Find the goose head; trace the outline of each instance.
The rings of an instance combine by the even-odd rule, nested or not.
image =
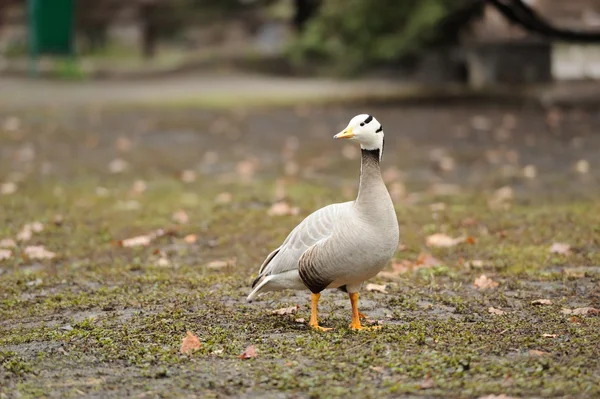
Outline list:
[[[352,118],[346,128],[342,131],[333,137],[337,139],[347,139],[358,142],[363,150],[370,150],[368,151],[379,150],[380,155],[383,151],[384,141],[384,135],[382,125],[372,116],[368,114],[361,114]]]

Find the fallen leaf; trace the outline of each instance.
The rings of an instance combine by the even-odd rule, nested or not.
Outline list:
[[[590,168],[590,164],[589,163],[587,160],[579,160],[575,165],[575,169],[578,173],[582,174],[586,174],[589,173]]]
[[[134,237],[118,241],[117,243],[119,246],[126,247],[147,246],[155,239],[170,233],[163,229],[159,229],[155,231],[148,234]]]
[[[373,292],[374,291],[386,294],[388,293],[386,289],[386,285],[382,285],[370,283],[366,285],[366,290],[369,291]]]
[[[541,335],[543,336],[541,337],[548,338],[555,338],[559,335],[555,334],[550,334],[546,333]]]
[[[500,309],[495,308],[493,307],[489,307],[488,310],[488,312],[494,315],[502,315],[506,314],[506,312]]]
[[[17,190],[17,185],[13,182],[5,182],[0,185],[0,194],[7,195],[14,194]]]
[[[232,266],[236,263],[234,258],[227,260],[217,260],[209,262],[206,266],[207,267],[211,269],[218,269],[223,268],[228,266]]]
[[[303,318],[299,318],[295,319],[295,322],[298,323],[304,323],[305,321],[305,319]]]
[[[598,309],[591,307],[583,307],[581,308],[577,308],[573,309],[563,308],[561,311],[562,314],[571,315],[599,315],[600,313],[600,309]]]
[[[12,257],[12,251],[7,249],[0,249],[0,261],[8,259]]]
[[[132,192],[135,194],[141,194],[146,191],[147,187],[145,181],[141,180],[137,180],[133,183],[132,188]]]
[[[192,244],[196,242],[197,240],[197,235],[195,234],[189,234],[184,237],[184,242],[189,243],[187,244]]]
[[[24,254],[31,259],[51,259],[55,257],[56,255],[55,253],[50,251],[46,250],[44,246],[27,246],[24,250]]]
[[[426,245],[430,247],[450,247],[455,246],[467,240],[467,237],[463,236],[455,238],[453,238],[445,234],[439,233],[431,235],[426,238]]]
[[[422,389],[429,389],[434,387],[436,385],[432,377],[428,374],[422,382],[420,383],[419,388]]]
[[[128,165],[128,164],[125,160],[121,159],[114,159],[109,163],[108,168],[110,172],[115,174],[120,173],[121,173],[127,169]]]
[[[276,216],[295,215],[299,215],[299,207],[292,207],[286,202],[281,201],[273,204],[267,212],[269,216]]]
[[[486,275],[482,275],[477,278],[476,278],[474,282],[474,286],[482,290],[487,289],[496,288],[499,284],[500,283],[493,281],[490,277],[489,279]]]
[[[232,194],[228,192],[222,192],[215,197],[215,203],[220,204],[226,204],[231,202],[233,198]]]
[[[34,223],[29,223],[24,225],[20,232],[16,235],[17,240],[22,241],[26,241],[30,240],[34,232],[38,233],[39,232],[43,231],[44,227],[42,223],[38,222],[32,222]]]
[[[212,354],[219,355],[223,353],[224,353],[224,349],[217,349],[213,351]]]
[[[272,311],[271,313],[273,314],[280,315],[287,315],[296,313],[300,306],[296,305],[295,306],[284,308],[277,309]]]
[[[180,224],[187,224],[189,221],[189,217],[187,213],[183,210],[177,210],[172,216],[173,221]]]
[[[115,143],[115,147],[120,151],[122,152],[126,152],[130,150],[132,145],[132,143],[130,139],[124,136],[119,136],[121,137],[118,137]]]
[[[164,257],[160,257],[157,261],[157,266],[162,267],[169,267],[171,264],[170,260],[168,258]]]
[[[547,299],[538,299],[531,302],[531,305],[552,305],[553,302],[551,300]]]
[[[183,338],[180,350],[182,354],[187,354],[196,350],[200,348],[201,344],[197,336],[192,333],[193,332],[187,331],[186,336],[187,337]]]
[[[465,262],[465,267],[468,269],[480,269],[484,267],[485,266],[485,262],[482,260],[473,260]]]
[[[8,239],[4,239],[0,240],[0,248],[8,248],[15,247],[16,245],[15,241],[9,238]]]
[[[257,351],[254,345],[249,345],[239,357],[239,358],[244,359],[248,359],[257,357],[258,355]]]
[[[181,180],[186,183],[191,183],[195,181],[196,179],[196,172],[193,170],[188,170],[190,169],[186,170],[183,170],[181,174]]]
[[[558,243],[553,243],[551,247],[550,248],[550,253],[562,254],[565,255],[570,253],[570,248],[572,247],[568,244],[564,243],[560,243],[556,242]]]
[[[542,351],[536,350],[529,350],[528,352],[530,356],[537,357],[542,356],[546,356],[550,355],[550,353]]]

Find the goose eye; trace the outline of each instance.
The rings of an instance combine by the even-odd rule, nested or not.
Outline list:
[[[360,126],[364,126],[364,122],[362,122],[361,121]]]

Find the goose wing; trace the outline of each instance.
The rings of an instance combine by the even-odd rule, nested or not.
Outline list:
[[[305,218],[287,237],[281,246],[269,254],[261,266],[259,271],[259,275],[253,283],[253,288],[265,276],[283,273],[298,268],[300,259],[308,249],[330,238],[334,230],[336,222],[342,218],[349,210],[353,202],[344,202],[346,203],[333,204],[322,208],[314,212]]]

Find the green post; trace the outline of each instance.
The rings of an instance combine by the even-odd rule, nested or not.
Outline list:
[[[37,75],[37,63],[38,59],[41,54],[49,54],[73,56],[74,52],[73,38],[74,36],[73,32],[74,10],[73,0],[28,0],[29,24],[29,35],[30,73],[33,76]]]

